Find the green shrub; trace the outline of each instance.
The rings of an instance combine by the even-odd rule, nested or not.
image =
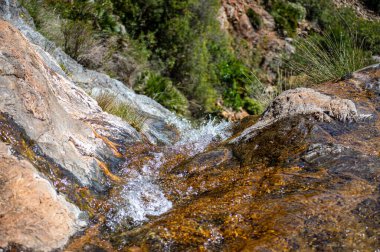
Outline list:
[[[258,30],[261,28],[262,24],[262,20],[260,16],[251,8],[249,8],[246,13],[250,21],[250,22],[255,29]]]
[[[337,80],[350,73],[371,64],[371,54],[365,51],[360,47],[360,43],[355,35],[342,34],[337,37],[334,32],[326,32],[321,35],[317,34],[312,35],[304,39],[299,38],[295,42],[296,52],[287,64],[290,70],[296,75],[303,76],[302,80],[306,82],[303,85]]]
[[[277,0],[272,4],[271,8],[271,14],[273,17],[279,30],[283,32],[284,35],[293,37],[292,36],[296,35],[296,30],[298,26],[298,22],[302,21],[306,17],[306,12],[305,8],[301,5],[296,3],[288,2],[281,0]]]
[[[318,23],[320,22],[321,16],[326,11],[334,10],[334,3],[330,0],[290,0],[290,2],[296,3],[301,5],[305,8],[306,12],[306,19],[313,22]]]
[[[222,62],[219,66],[219,74],[220,79],[225,85],[225,89],[223,97],[224,99],[224,104],[236,110],[243,108],[252,113],[257,113],[261,112],[258,102],[251,98],[262,94],[262,85],[253,73],[240,61],[232,57],[227,61]]]
[[[148,117],[142,113],[138,111],[130,104],[123,102],[118,101],[117,96],[106,92],[103,92],[94,97],[100,107],[106,112],[117,116],[124,120],[138,131],[141,131]]]
[[[264,109],[263,110],[263,105],[255,99],[247,97],[245,97],[244,100],[244,107],[248,113],[256,115],[259,114],[261,114],[262,113]]]
[[[175,87],[173,85],[170,79],[162,76],[156,73],[150,72],[145,74],[136,88],[137,91],[148,96],[152,98],[170,110],[182,115],[188,115],[189,113],[188,108],[189,104],[185,96]]]

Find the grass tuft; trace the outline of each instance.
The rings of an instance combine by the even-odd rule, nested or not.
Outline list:
[[[120,102],[117,98],[117,96],[107,92],[103,92],[96,96],[95,97],[96,102],[97,101],[99,106],[106,112],[114,115],[119,117],[128,123],[138,131],[141,131],[145,123],[148,118],[145,114],[137,110],[130,104],[126,102]]]
[[[324,33],[322,34],[315,34],[308,37],[295,40],[296,54],[288,61],[287,66],[292,74],[299,77],[298,80],[304,82],[299,84],[304,85],[320,83],[328,81],[336,81],[350,74],[355,71],[367,66],[372,63],[371,54],[363,50],[360,41],[358,41],[357,36],[348,36],[347,34],[338,36],[334,35],[334,33]]]

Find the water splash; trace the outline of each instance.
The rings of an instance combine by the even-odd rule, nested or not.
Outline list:
[[[217,123],[216,120],[210,120],[202,124],[198,127],[193,127],[189,121],[177,118],[175,122],[180,131],[181,137],[175,144],[161,149],[161,152],[150,153],[151,158],[147,158],[148,161],[139,169],[135,167],[131,167],[126,162],[123,171],[125,176],[129,178],[127,183],[122,187],[118,197],[111,199],[110,202],[113,206],[113,210],[109,212],[107,226],[113,230],[121,226],[134,226],[139,225],[148,220],[150,216],[158,216],[168,211],[172,208],[172,202],[167,199],[158,182],[160,169],[168,160],[173,153],[183,153],[186,157],[190,157],[205,150],[211,143],[224,140],[230,136],[230,123],[226,122]]]
[[[158,175],[159,169],[165,161],[163,153],[151,153],[153,158],[144,165],[140,171],[134,170],[127,166],[124,169],[124,175],[129,177],[128,182],[122,188],[120,192],[120,197],[110,200],[110,203],[114,206],[113,210],[108,215],[108,220],[107,226],[114,230],[120,225],[135,226],[147,221],[149,216],[157,216],[171,209],[172,203],[167,199],[159,186],[156,182]]]
[[[213,142],[219,142],[224,140],[231,136],[230,128],[232,124],[226,121],[218,122],[214,119],[211,119],[197,127],[192,127],[190,122],[182,118],[178,124],[181,135],[180,140],[174,144],[173,149],[179,150],[181,152],[185,153],[189,156],[193,156],[203,151]]]

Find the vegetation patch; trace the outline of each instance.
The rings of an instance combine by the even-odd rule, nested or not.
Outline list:
[[[272,1],[267,1],[266,5],[274,19],[276,23],[277,27],[281,32],[285,36],[293,37],[297,34],[296,32],[298,27],[298,23],[303,20],[306,16],[306,9],[302,5],[297,3],[289,2],[282,0],[276,0]]]
[[[184,115],[188,115],[189,113],[188,108],[189,104],[185,96],[173,85],[171,80],[156,73],[149,72],[145,74],[136,88],[137,91],[150,97],[154,99],[161,104],[167,108],[179,114]]]
[[[124,120],[138,131],[141,131],[148,117],[139,111],[138,111],[130,104],[126,102],[120,102],[117,98],[117,96],[107,92],[103,92],[95,96],[95,100],[97,101],[99,106],[106,112],[114,115],[119,117]]]
[[[342,35],[337,37],[334,33],[327,33],[320,34],[315,34],[304,39],[299,39],[295,41],[296,49],[296,53],[288,63],[288,66],[293,74],[304,77],[298,79],[305,83],[299,83],[305,85],[313,83],[321,83],[327,81],[335,81],[355,71],[367,66],[372,63],[371,58],[369,53],[363,50],[356,36],[346,37]]]

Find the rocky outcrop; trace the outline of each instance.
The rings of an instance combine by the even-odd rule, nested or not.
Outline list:
[[[3,248],[20,245],[36,251],[50,251],[60,248],[67,243],[69,238],[86,225],[85,215],[74,205],[67,202],[64,196],[57,194],[54,187],[43,177],[38,173],[31,163],[13,156],[10,147],[1,142],[0,143],[0,246]]]
[[[135,251],[284,251],[324,251],[347,250],[373,251],[380,247],[379,185],[380,181],[380,65],[372,66],[355,73],[350,77],[337,83],[326,83],[315,87],[290,90],[277,97],[260,118],[246,118],[229,134],[226,124],[216,127],[212,123],[197,131],[177,119],[169,112],[145,96],[138,96],[121,83],[102,74],[84,69],[21,20],[14,0],[0,1],[0,14],[12,22],[0,21],[0,250],[22,250],[49,251],[64,248],[68,251],[130,250]],[[116,94],[120,100],[130,103],[149,117],[146,128],[139,132],[121,119],[103,112],[97,104],[83,89],[91,93],[106,91]],[[87,212],[93,224],[87,231],[70,238],[86,225],[85,215],[79,209]],[[179,137],[178,127],[187,135],[171,145]],[[218,137],[228,140],[216,143]],[[230,5],[242,2],[230,0]],[[169,145],[154,145],[150,143],[165,143]],[[59,65],[65,65],[65,73]]]
[[[103,160],[117,156],[117,151],[109,146],[102,136],[124,144],[133,143],[141,138],[137,131],[129,125],[118,118],[102,112],[95,101],[70,81],[52,70],[39,55],[36,50],[15,27],[4,21],[0,21],[0,111],[9,115],[18,125],[24,129],[29,137],[37,142],[45,154],[66,169],[74,174],[84,185],[100,186],[103,176],[96,159]]]
[[[260,69],[265,70],[265,75],[261,77],[270,83],[273,83],[277,75],[276,71],[281,60],[279,56],[283,52],[288,53],[292,53],[294,49],[293,45],[290,44],[288,40],[281,38],[277,32],[275,22],[273,18],[265,9],[260,1],[232,0],[224,0],[218,14],[218,19],[221,25],[222,30],[230,34],[237,40],[245,40],[244,46],[248,46],[249,50],[248,51],[243,47],[239,48],[240,52],[248,55],[253,53],[252,57],[256,57],[260,63]],[[261,26],[255,28],[247,14],[249,10],[251,10],[258,16]]]
[[[299,115],[311,115],[317,118],[318,120],[331,122],[332,120],[336,120],[345,122],[348,121],[352,122],[361,118],[369,117],[371,115],[359,115],[355,105],[351,100],[328,96],[309,88],[297,88],[297,89],[285,91],[272,102],[256,124],[244,130],[239,137],[235,138],[230,142],[237,142],[246,140],[255,135],[258,129],[261,129],[268,126],[281,119],[293,117]]]
[[[0,17],[10,22],[19,29],[22,34],[33,44],[37,46],[36,50],[47,66],[60,75],[66,79],[71,79],[76,85],[80,87],[88,93],[96,93],[99,89],[116,95],[120,101],[128,104],[138,111],[145,115],[148,119],[141,133],[151,142],[155,144],[159,143],[164,144],[173,143],[178,137],[178,132],[172,130],[181,126],[177,124],[176,116],[153,100],[145,96],[137,94],[121,82],[111,78],[107,75],[86,69],[62,51],[62,49],[57,47],[50,41],[37,32],[20,17],[25,16],[18,4],[17,0],[5,0],[0,2]]]

